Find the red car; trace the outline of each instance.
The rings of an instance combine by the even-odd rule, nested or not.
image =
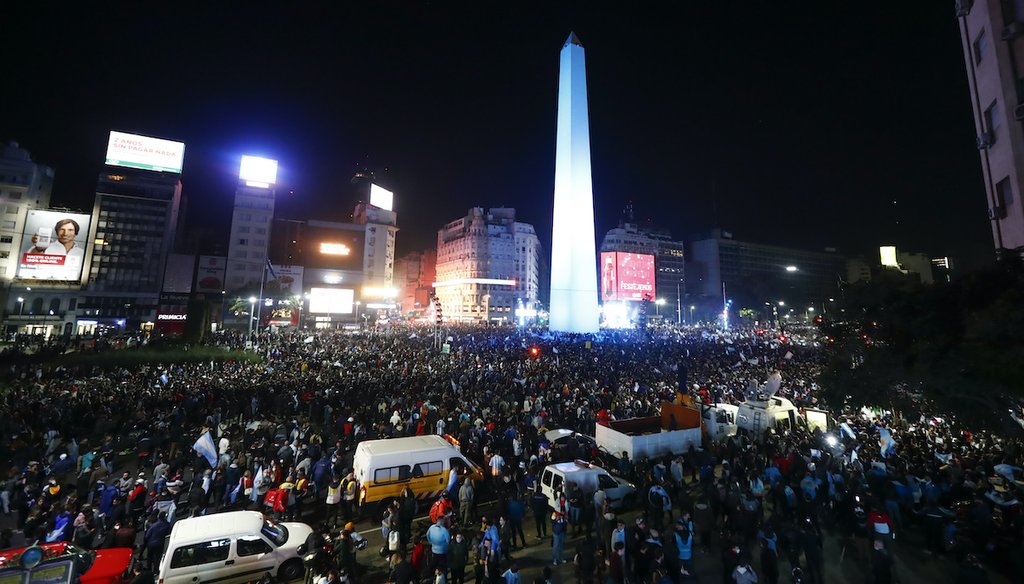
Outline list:
[[[92,551],[64,542],[40,544],[36,546],[8,549],[0,551],[0,584],[21,584],[28,581],[25,576],[30,574],[33,582],[38,581],[56,584],[63,582],[80,582],[80,584],[118,584],[132,580],[129,571],[133,553],[132,548],[111,548]]]

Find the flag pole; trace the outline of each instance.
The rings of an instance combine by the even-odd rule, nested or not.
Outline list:
[[[261,312],[264,301],[263,297],[264,293],[264,285],[266,278],[267,267],[269,263],[269,258],[267,258],[263,266],[262,274],[260,283],[259,304],[257,307],[257,318],[255,326],[257,335],[258,335],[259,331]]]

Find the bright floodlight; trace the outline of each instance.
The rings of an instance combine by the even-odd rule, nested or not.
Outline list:
[[[838,441],[836,437],[830,434],[829,434],[825,436],[825,440],[828,446],[830,447],[834,447],[837,445]]]
[[[276,160],[253,156],[242,155],[239,176],[241,180],[245,181],[248,186],[267,188],[276,183],[276,178],[278,163]]]
[[[371,184],[370,191],[370,204],[379,208],[389,211],[393,211],[393,192],[383,188],[375,184]]]
[[[659,298],[656,300],[656,304],[660,306],[660,305],[664,305],[666,302],[667,301],[663,298]]]
[[[895,267],[899,267],[897,256],[897,248],[894,246],[879,246],[880,260],[881,266]]]
[[[790,265],[791,266],[786,266],[785,270],[788,272],[794,272],[798,271],[798,268],[799,267]]]
[[[778,302],[778,306],[782,307],[785,306],[785,302],[781,300],[779,301]]]

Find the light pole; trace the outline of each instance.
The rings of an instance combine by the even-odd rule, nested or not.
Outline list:
[[[682,324],[681,312],[682,308],[681,301],[682,297],[680,293],[680,289],[681,281],[677,280],[677,324]]]
[[[659,298],[655,301],[656,309],[656,316],[660,316],[660,306],[664,305],[667,301],[663,298]]]
[[[253,320],[255,315],[255,311],[256,297],[250,297],[249,300],[250,304],[249,323],[249,328],[248,335],[247,344],[252,345],[253,325]]]
[[[19,309],[18,314],[19,316],[23,315],[23,308],[24,298],[20,296],[17,299],[17,300],[19,304]]]
[[[805,312],[805,320],[810,320],[810,314],[814,313],[815,309],[813,306],[809,306]]]
[[[689,324],[693,325],[693,312],[695,309],[695,305],[690,305],[689,308]]]
[[[361,314],[360,309],[362,302],[358,300],[355,302],[356,308],[356,321],[358,325],[362,328],[362,324],[360,320],[360,318]]]

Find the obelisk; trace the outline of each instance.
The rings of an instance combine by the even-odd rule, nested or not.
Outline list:
[[[594,211],[592,185],[587,92],[584,49],[576,35],[572,32],[561,50],[557,109],[556,154],[554,193],[549,330],[559,332],[584,333],[597,332],[599,327]]]

